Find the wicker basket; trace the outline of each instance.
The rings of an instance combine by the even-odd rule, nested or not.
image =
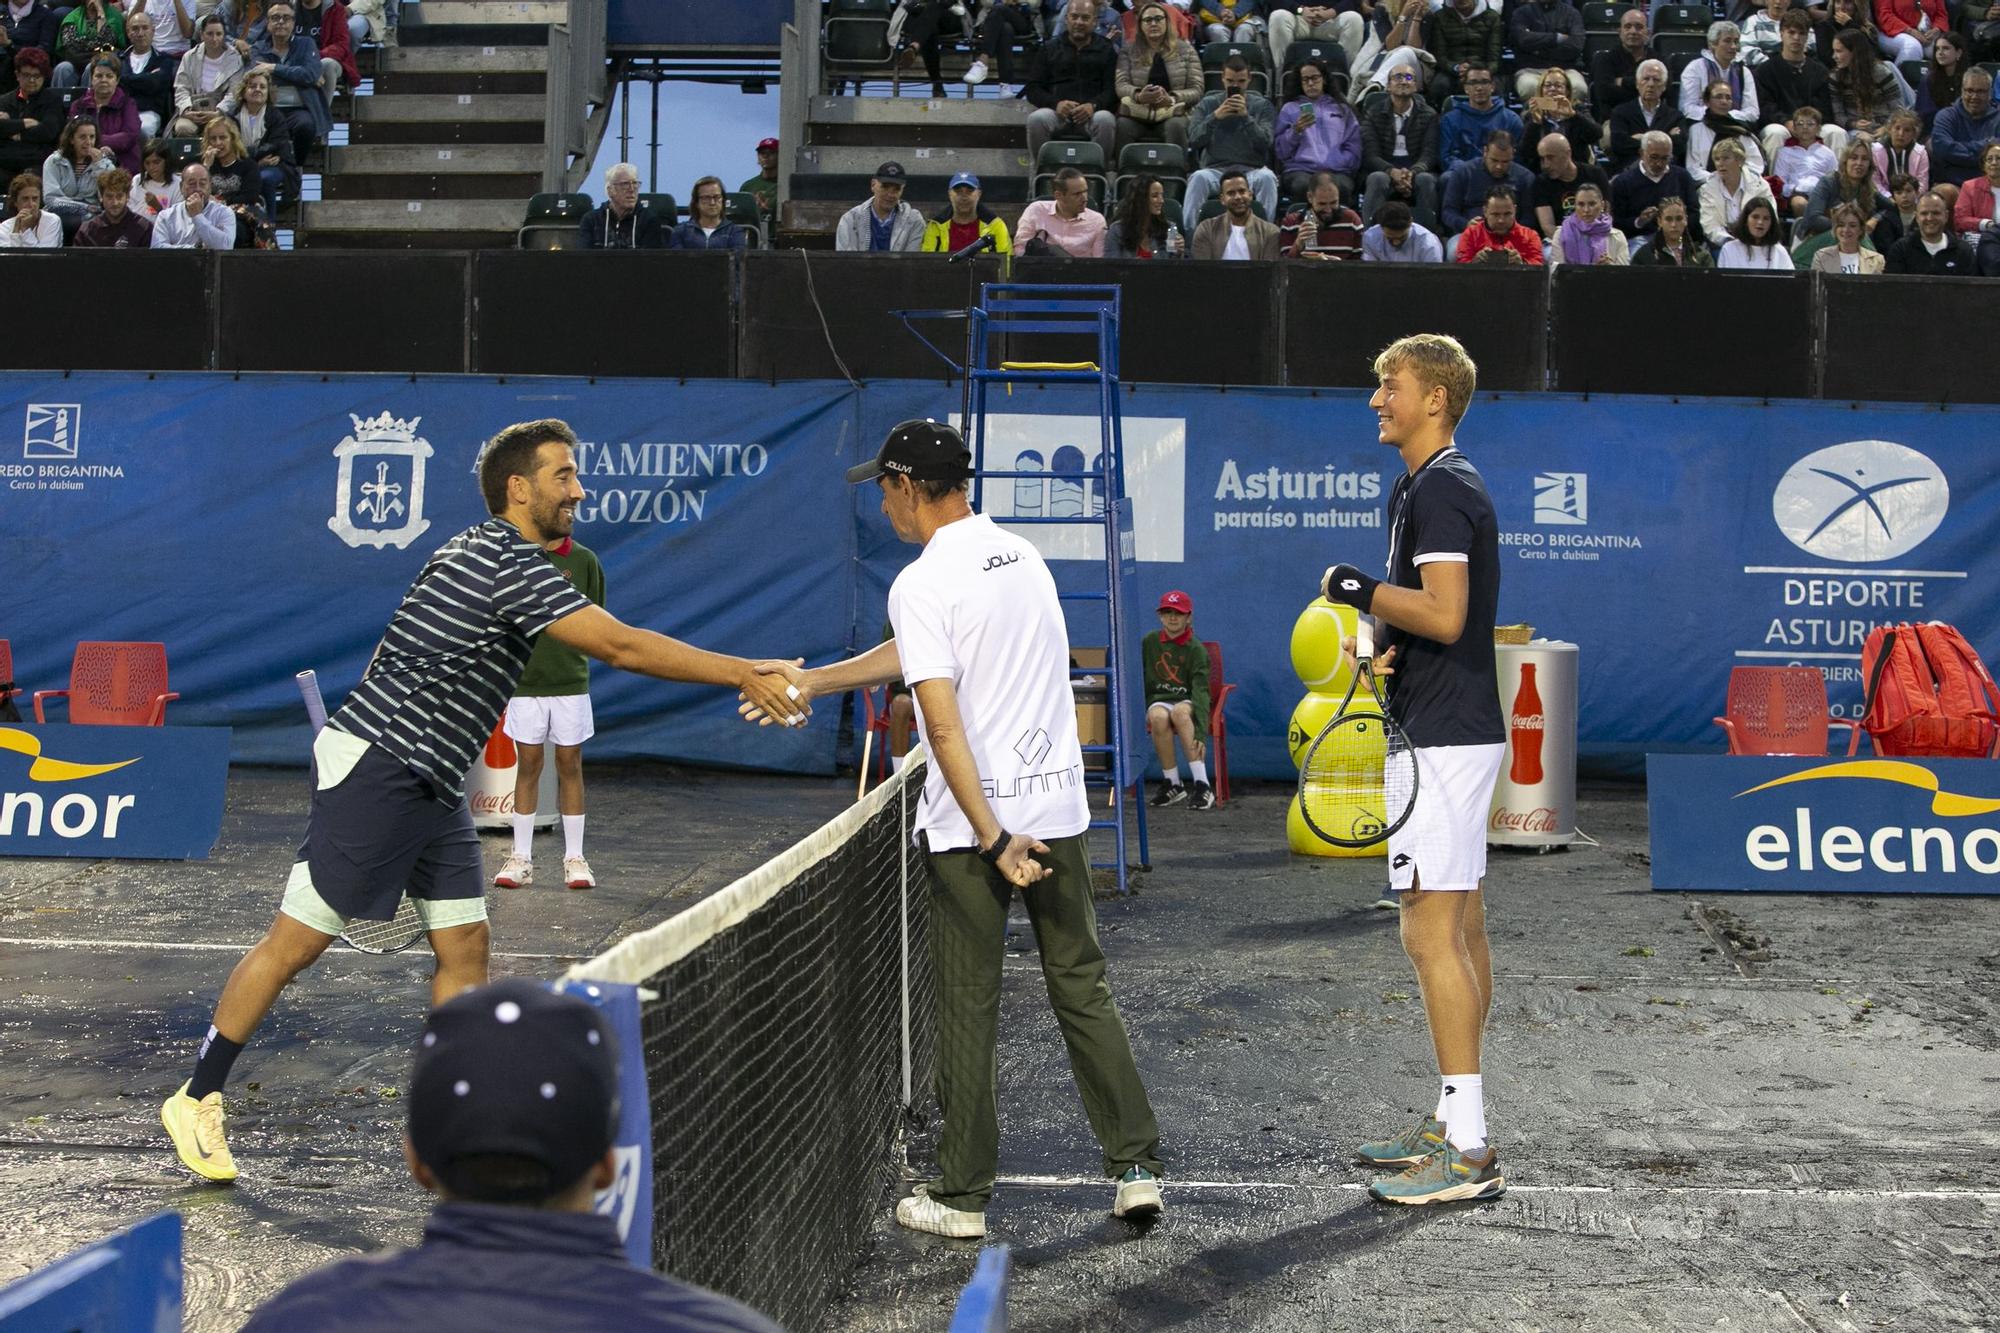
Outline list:
[[[1495,644],[1525,645],[1532,641],[1534,630],[1534,626],[1524,624],[1498,625],[1494,631],[1494,640]]]

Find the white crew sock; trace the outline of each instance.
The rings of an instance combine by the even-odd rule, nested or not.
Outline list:
[[[1164,769],[1164,775],[1166,783],[1176,786],[1181,785],[1180,769],[1177,765]]]
[[[1209,779],[1205,761],[1190,761],[1188,765],[1193,782],[1206,785]]]
[[[1444,1087],[1450,1080],[1441,1079],[1441,1088],[1433,1118],[1441,1124],[1445,1123],[1447,1108]]]
[[[585,815],[566,815],[561,815],[565,846],[565,859],[576,858],[583,856],[583,840]]]
[[[532,812],[525,814],[516,812],[511,816],[513,837],[513,855],[525,859],[531,859],[534,816]]]
[[[1447,1139],[1462,1152],[1483,1152],[1486,1146],[1486,1126],[1484,1113],[1482,1076],[1478,1074],[1442,1075],[1442,1103]]]

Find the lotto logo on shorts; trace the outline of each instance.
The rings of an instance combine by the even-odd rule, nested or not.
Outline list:
[[[78,458],[81,408],[79,404],[54,404],[32,403],[26,406],[23,458],[30,460],[73,460]]]

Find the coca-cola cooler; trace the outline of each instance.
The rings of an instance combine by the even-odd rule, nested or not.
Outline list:
[[[515,802],[517,755],[515,743],[504,733],[504,724],[497,724],[480,757],[476,758],[467,776],[466,794],[475,827],[491,829],[511,829]],[[553,754],[546,754],[538,789],[534,827],[551,828],[558,821],[557,784]]]
[[[1500,700],[1509,732],[1507,754],[1494,790],[1488,828],[1488,844],[1540,848],[1564,846],[1575,840],[1578,649],[1574,643],[1536,639],[1526,644],[1496,644]]]

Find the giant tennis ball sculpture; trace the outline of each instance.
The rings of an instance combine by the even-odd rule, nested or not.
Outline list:
[[[1338,697],[1345,692],[1353,671],[1341,652],[1341,640],[1354,634],[1358,613],[1355,609],[1316,598],[1301,614],[1295,623],[1290,640],[1291,661],[1295,672],[1309,691]],[[1296,751],[1293,756],[1295,766],[1299,757]]]
[[[1295,769],[1301,767],[1306,752],[1312,742],[1333,719],[1340,703],[1339,695],[1320,693],[1308,693],[1296,706],[1288,724],[1287,733],[1288,750]]]
[[[1346,848],[1327,843],[1316,835],[1305,821],[1298,798],[1295,794],[1288,803],[1286,826],[1288,846],[1294,854],[1334,858],[1384,858],[1387,853],[1387,843],[1383,842],[1364,848]],[[1357,817],[1363,813],[1357,810]]]

